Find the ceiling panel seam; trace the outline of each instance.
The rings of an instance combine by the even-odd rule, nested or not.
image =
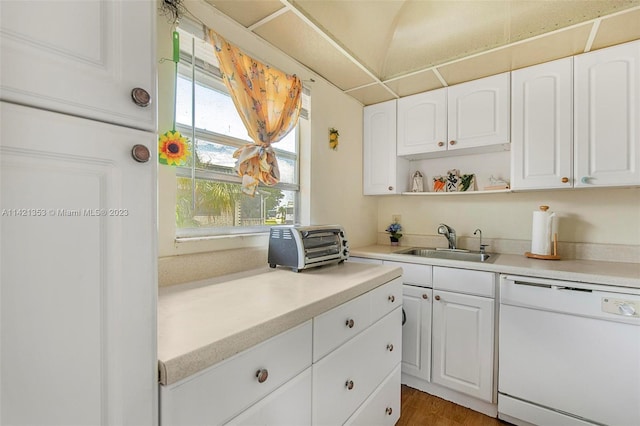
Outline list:
[[[282,8],[268,15],[257,22],[247,27],[248,30],[253,31],[263,25],[278,17],[283,14],[287,12],[288,10],[287,8],[283,6]]]
[[[386,90],[396,98],[399,98],[399,95],[385,85],[383,83],[378,76],[374,74],[365,66],[324,31],[320,28],[303,13],[287,0],[280,0],[281,3],[292,12],[301,19],[312,29],[317,33],[350,61],[364,72],[378,84],[385,88]]]

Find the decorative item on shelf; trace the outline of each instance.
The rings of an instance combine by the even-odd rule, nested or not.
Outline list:
[[[503,190],[510,189],[510,186],[508,182],[499,178],[495,178],[492,174],[489,178],[490,183],[489,185],[482,188],[486,191],[491,190]]]
[[[390,234],[390,241],[392,246],[396,246],[399,244],[399,240],[402,236],[403,235],[400,231],[402,230],[402,227],[399,223],[395,222],[391,224],[384,230]]]
[[[436,192],[445,192],[446,188],[446,177],[440,176],[437,176],[433,177],[433,191]]]
[[[557,249],[558,235],[557,217],[555,213],[548,211],[549,206],[542,205],[539,210],[533,212],[531,252],[525,252],[525,256],[530,258],[548,260],[560,260]]]
[[[412,179],[411,192],[424,192],[423,181],[423,176],[421,172],[417,171],[412,175]]]
[[[335,150],[339,149],[338,148],[339,142],[339,134],[338,130],[334,128],[330,128],[329,131],[329,145],[330,149]]]
[[[476,186],[475,175],[473,174],[463,174],[459,179],[458,192],[465,192],[474,191],[476,190]]]
[[[459,170],[457,169],[452,169],[447,172],[446,183],[446,192],[458,192],[458,188],[460,181]]]

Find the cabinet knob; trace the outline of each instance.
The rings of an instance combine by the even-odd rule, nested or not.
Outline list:
[[[261,369],[256,372],[256,375],[258,383],[263,383],[267,380],[268,376],[268,370],[266,369]]]
[[[456,143],[456,141],[454,140],[452,140],[448,143],[451,145],[455,145]]]
[[[387,350],[391,352],[392,352],[394,348],[393,344],[388,344],[386,347]]]
[[[385,411],[386,414],[388,415],[392,415],[393,411],[391,407],[387,407]]]
[[[135,144],[132,148],[131,154],[134,160],[140,163],[144,163],[149,161],[150,157],[150,153],[149,149],[145,146],[140,144]]]
[[[440,143],[439,141],[437,145],[440,147],[443,147],[444,146],[444,142],[440,141]]]
[[[434,297],[436,298],[434,299],[439,301],[441,299],[439,295],[437,295]]]
[[[353,319],[348,319],[345,324],[348,328],[353,328],[355,323]]]
[[[426,294],[422,294],[422,298],[426,300],[428,299],[428,295]]]
[[[347,380],[345,383],[345,385],[348,390],[352,390],[354,386],[354,382],[351,380]]]
[[[389,295],[388,297],[388,301],[392,303],[396,302],[395,301],[395,299],[394,295]]]
[[[589,182],[590,177],[586,176],[581,178],[581,183],[586,184],[590,183]]]
[[[389,186],[388,189],[390,191],[394,190],[393,189],[393,186]]]
[[[568,177],[562,177],[561,182],[564,183],[568,183],[569,181]]]
[[[151,98],[149,93],[145,90],[141,88],[134,88],[131,92],[131,97],[134,103],[141,107],[147,107],[151,102]]]

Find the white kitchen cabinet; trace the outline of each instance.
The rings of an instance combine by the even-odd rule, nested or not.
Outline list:
[[[401,98],[397,102],[397,156],[406,156],[447,150],[447,89],[443,88]]]
[[[161,387],[161,422],[163,426],[180,425],[224,424],[240,414],[311,366],[312,328],[311,320],[306,323],[280,334],[190,377],[171,385]],[[288,403],[275,396],[272,403],[279,405]],[[266,402],[259,410],[271,410]],[[253,417],[250,412],[247,417]]]
[[[155,134],[43,110],[1,102],[0,157],[1,295],[0,424],[152,424],[157,421],[156,280],[156,138]],[[151,160],[145,164],[135,161],[130,153],[134,144],[148,147]]]
[[[363,121],[364,125],[363,134],[363,191],[364,195],[398,194],[408,191],[409,179],[409,161],[396,155],[396,100],[389,101],[365,107]]]
[[[432,304],[433,290],[429,288],[419,287],[411,285],[403,285],[403,307],[405,315],[405,320],[402,331],[402,373],[421,378],[427,382],[431,380],[431,340],[432,318]]]
[[[573,57],[563,59],[517,70],[512,72],[512,112],[511,121],[512,129],[511,152],[511,188],[518,189],[572,188],[573,184],[572,166],[573,162]]]
[[[392,372],[345,424],[345,426],[392,426],[396,424],[400,417],[401,401],[401,395],[397,392],[401,385],[401,369],[398,365]]]
[[[313,365],[313,378],[312,425],[343,425],[394,369],[400,364],[401,354],[401,308],[398,307],[358,335]],[[396,393],[401,392],[398,386]]]
[[[494,273],[439,267],[434,267],[434,275],[432,341],[432,382],[490,403],[495,400],[494,379],[494,334],[495,322],[494,317],[495,277]]]
[[[448,130],[448,150],[453,151],[468,148],[482,147],[507,144],[510,140],[510,73],[504,73],[452,86],[447,88]]]
[[[575,98],[574,107],[575,133],[574,152],[574,165],[575,187],[617,186],[640,185],[640,41],[636,41],[580,55],[574,57]]]
[[[226,425],[233,426],[305,426],[311,424],[311,368],[307,368],[304,372],[300,374],[230,421]]]
[[[156,131],[155,27],[156,1],[143,1],[112,0],[108,1],[76,1],[64,2],[22,1],[0,1],[0,75],[0,99],[16,103],[150,131]],[[145,90],[152,104],[145,107],[136,105],[131,97],[134,88]]]

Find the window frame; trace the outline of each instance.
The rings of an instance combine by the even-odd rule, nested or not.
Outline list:
[[[197,36],[193,36],[191,49],[192,55],[181,49],[176,79],[180,76],[184,77],[191,81],[192,87],[191,95],[192,105],[192,125],[188,126],[175,122],[176,118],[175,98],[173,118],[175,123],[175,129],[188,138],[193,156],[196,139],[232,147],[237,149],[253,141],[221,134],[196,127],[195,118],[195,86],[199,84],[227,95],[230,95],[222,79],[220,70],[214,65],[206,62],[196,56],[195,65],[192,60]],[[259,183],[258,191],[262,188],[274,188],[293,192],[295,209],[293,223],[299,223],[300,213],[300,123],[293,129],[295,142],[295,153],[279,149],[276,143],[272,145],[278,159],[294,160],[294,183],[288,183],[280,182],[272,187]],[[231,235],[262,234],[268,233],[272,225],[246,226],[207,227],[189,228],[179,228],[176,223],[176,241],[193,238],[212,237],[212,238]],[[243,178],[235,173],[231,174],[196,168],[195,161],[191,161],[190,165],[176,167],[176,184],[178,178],[200,179],[216,182],[241,184]],[[195,193],[195,185],[191,186]],[[182,33],[188,31],[180,29]]]

